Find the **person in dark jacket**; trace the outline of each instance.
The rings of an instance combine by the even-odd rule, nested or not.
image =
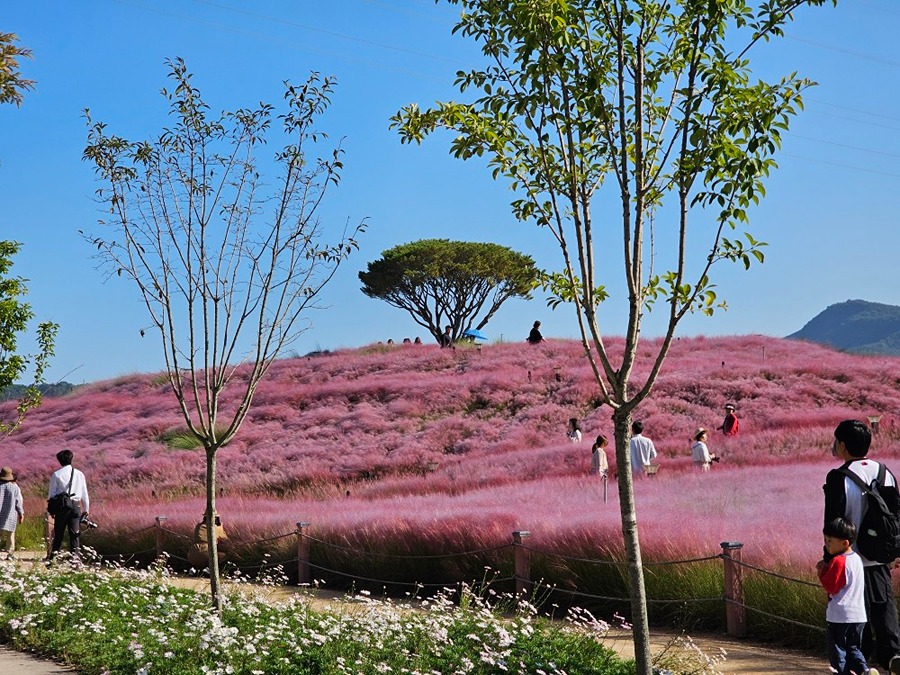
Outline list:
[[[845,467],[862,478],[867,485],[877,477],[880,466],[879,462],[869,459],[867,455],[871,441],[871,434],[866,424],[858,420],[844,420],[835,429],[832,450],[833,456],[842,462],[841,467],[829,471],[823,488],[825,497],[824,522],[826,526],[837,518],[845,518],[858,530],[863,516],[866,501],[862,492],[855,482],[840,470]],[[896,604],[891,581],[891,568],[896,562],[884,564],[869,560],[860,555],[863,563],[867,623],[862,642],[863,652],[868,657],[874,651],[877,661],[892,673],[900,674],[900,631]],[[891,471],[886,471],[884,485],[897,486],[896,480]]]
[[[439,342],[441,348],[453,348],[453,342],[451,334],[451,326],[447,325],[443,334],[441,334]]]

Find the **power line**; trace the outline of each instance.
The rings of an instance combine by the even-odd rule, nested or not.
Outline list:
[[[211,27],[217,30],[253,38],[259,40],[282,45],[303,52],[324,56],[346,62],[361,64],[379,70],[396,72],[405,74],[420,80],[445,82],[445,78],[440,78],[404,68],[391,65],[363,56],[352,56],[345,52],[335,52],[313,47],[290,40],[274,37],[269,35],[231,26],[184,14],[145,5],[133,0],[112,0],[118,4],[130,6],[141,10],[190,22]],[[444,60],[457,63],[443,57],[431,56],[400,48],[392,48],[396,51],[405,51],[411,55],[424,56],[437,60]],[[350,40],[360,40],[354,37],[331,32],[332,36],[340,36]],[[323,29],[316,29],[309,27],[308,30],[329,33]],[[368,43],[372,46],[389,47],[376,43]]]
[[[840,46],[797,37],[796,36],[784,35],[786,39],[806,44],[827,50],[856,57],[857,58],[895,67],[900,67],[900,61],[890,59],[877,55],[848,49]]]
[[[817,99],[807,97],[803,97],[806,101],[835,108],[866,115],[900,122],[900,116],[883,114],[857,108],[831,103]]]
[[[329,29],[325,29],[291,20],[221,3],[214,0],[194,0],[195,3],[269,22],[280,24],[301,30],[317,33],[378,49],[391,51],[419,58],[425,58],[458,66],[459,62],[450,58],[357,37]],[[438,80],[432,77],[406,69],[387,65],[368,58],[354,57],[344,53],[337,54],[287,40],[191,16],[176,13],[143,4],[134,0],[114,0],[119,3],[129,5],[142,10],[175,17],[210,26],[216,29],[249,36],[262,40],[285,45],[292,48],[353,62],[361,63],[381,69],[402,72],[420,79]],[[900,66],[899,62],[821,42],[797,38],[791,38],[798,42],[809,44],[819,48],[831,50],[852,55],[856,57]],[[891,157],[900,157],[898,153],[877,150],[791,133],[790,137]],[[816,104],[887,120],[900,122],[900,117],[865,110],[815,99],[806,99]],[[839,115],[823,111],[818,112],[856,123],[896,129],[896,127]],[[377,0],[362,0],[368,4],[386,7],[393,12],[402,9],[395,5]],[[859,170],[891,176],[895,174],[860,168]],[[856,168],[845,165],[830,163],[847,168]],[[816,161],[808,158],[796,157],[808,161]]]
[[[844,168],[862,172],[870,173],[884,176],[900,178],[900,174],[871,169],[834,162],[806,157],[789,153],[780,153],[784,157],[790,157],[813,163]]]
[[[890,152],[872,149],[826,140],[790,133],[789,137],[820,143],[832,145],[839,147],[891,157],[900,157],[900,153]]]
[[[277,17],[257,13],[241,8],[233,7],[208,0],[194,0],[195,3],[202,4],[251,17],[273,22],[308,31],[315,32],[349,41],[392,51],[454,64],[458,64],[457,60],[386,44],[380,43],[330,30],[308,25]]]

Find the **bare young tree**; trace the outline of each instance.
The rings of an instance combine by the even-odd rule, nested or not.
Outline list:
[[[637,674],[651,674],[647,610],[629,453],[632,417],[652,391],[682,317],[693,310],[711,313],[722,304],[709,277],[717,263],[762,261],[761,244],[748,231],[748,210],[764,196],[764,180],[775,166],[773,157],[791,118],[802,105],[801,92],[812,83],[792,73],[772,83],[751,80],[749,50],[779,35],[801,5],[824,5],[825,0],[733,0],[590,0],[509,2],[447,0],[463,10],[454,31],[479,43],[486,67],[456,74],[461,93],[475,92],[472,103],[440,102],[427,111],[410,104],[392,119],[404,142],[418,142],[438,129],[452,130],[451,152],[459,158],[486,157],[494,177],[505,176],[519,195],[511,206],[518,219],[536,223],[555,239],[562,255],[562,270],[544,278],[556,301],[574,304],[584,345],[603,403],[611,408],[615,434],[622,527],[628,564]],[[620,268],[625,291],[619,299],[627,311],[622,352],[608,349],[601,325],[601,305],[609,296],[609,273]],[[667,315],[663,339],[640,353],[650,364],[648,376],[633,381],[644,315],[657,300]]]
[[[357,246],[355,237],[364,230],[364,221],[352,229],[345,226],[337,240],[326,244],[318,212],[329,187],[339,184],[342,150],[338,144],[323,157],[309,154],[309,146],[327,137],[314,126],[329,104],[334,82],[315,73],[300,87],[285,83],[285,111],[276,117],[285,140],[274,156],[277,177],[270,185],[262,181],[258,155],[272,131],[274,107],[267,104],[211,116],[182,59],[168,62],[173,88],[161,91],[176,122],[151,140],[132,142],[107,132],[106,125],[87,116],[89,132],[84,158],[93,164],[101,185],[96,196],[109,210],[100,223],[105,233],[84,236],[95,245],[107,273],[130,278],[136,284],[151,321],[161,338],[167,376],[185,423],[204,448],[206,457],[206,510],[212,602],[220,609],[218,553],[215,532],[217,451],[235,437],[251,406],[255,391],[275,358],[311,324],[303,313],[317,306],[316,300],[339,266]]]

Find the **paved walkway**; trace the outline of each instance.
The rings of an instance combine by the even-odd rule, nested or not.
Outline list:
[[[77,671],[48,660],[40,659],[32,655],[12,650],[0,645],[0,674],[5,675],[52,675],[77,673]]]

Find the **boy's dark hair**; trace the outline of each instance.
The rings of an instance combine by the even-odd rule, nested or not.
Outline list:
[[[56,454],[56,457],[61,466],[66,466],[71,465],[73,457],[73,452],[68,449],[63,449]]]
[[[641,421],[634,421],[631,426],[632,432],[634,434],[639,434],[643,432],[644,426]]]
[[[823,529],[823,535],[846,540],[852,544],[856,541],[857,529],[852,522],[841,517],[838,517],[826,523]]]
[[[855,458],[861,458],[866,456],[871,443],[871,433],[867,425],[861,421],[857,420],[843,420],[836,428],[834,432],[835,439],[843,443],[851,456]]]

